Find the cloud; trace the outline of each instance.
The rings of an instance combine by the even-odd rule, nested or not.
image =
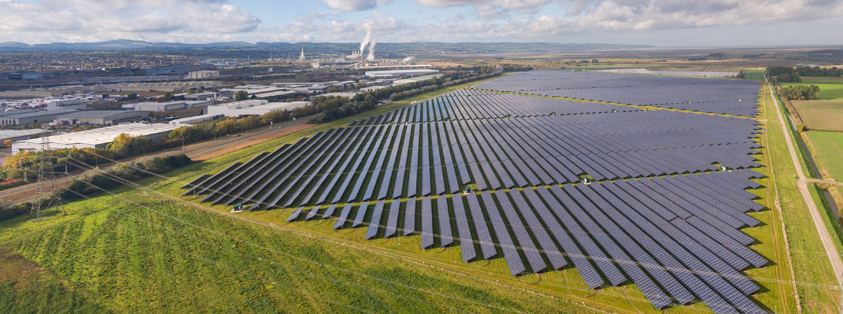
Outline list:
[[[0,0],[0,16],[4,16],[3,23],[0,23],[0,33],[5,38],[30,42],[72,41],[76,39],[95,40],[103,40],[124,38],[131,39],[143,38],[147,35],[176,33],[213,34],[233,34],[255,31],[261,23],[260,19],[238,7],[222,1],[194,0],[114,0],[105,5],[100,1],[90,0],[46,0],[37,4],[29,4],[19,3],[12,0]]]
[[[471,0],[415,0],[420,4],[434,7],[473,6],[481,22],[472,22],[459,14],[446,18],[425,22],[414,22],[391,18],[383,18],[360,21],[350,21],[337,16],[324,16],[324,22],[301,18],[277,29],[278,34],[310,35],[313,41],[360,41],[369,28],[383,42],[432,41],[477,41],[526,40],[545,41],[565,35],[586,32],[655,30],[742,25],[765,25],[797,21],[811,21],[821,19],[832,19],[843,15],[843,0],[721,0],[699,1],[673,0],[613,0],[609,1],[581,0],[559,1],[554,4],[566,9],[555,15],[548,14],[532,15],[528,13],[548,5],[549,1],[541,0],[516,1],[512,0],[479,1]],[[483,18],[483,14],[498,14],[509,16],[502,19]],[[522,12],[521,19],[517,20],[510,12]]]
[[[346,11],[359,11],[368,10],[380,6],[385,5],[391,2],[391,0],[322,0],[325,4],[331,8]]]

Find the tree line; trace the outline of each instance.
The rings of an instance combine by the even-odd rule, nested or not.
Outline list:
[[[801,76],[826,77],[838,77],[843,76],[843,68],[832,67],[828,68],[816,66],[813,67],[809,66],[799,66],[795,67],[781,66],[771,66],[767,68],[767,72],[772,76],[777,76],[785,74],[796,75],[796,77]]]
[[[816,100],[820,90],[818,86],[812,84],[808,86],[799,85],[786,87],[782,88],[781,92],[781,96],[787,99],[792,100]]]

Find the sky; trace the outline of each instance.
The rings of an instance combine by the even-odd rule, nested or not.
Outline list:
[[[233,41],[258,42],[360,42],[369,32],[371,40],[379,42],[534,42],[635,44],[665,47],[727,46],[838,45],[843,45],[843,0],[504,0],[225,0],[0,0],[0,42],[12,41],[30,44],[58,42],[89,42],[124,39],[164,42],[200,43]]]

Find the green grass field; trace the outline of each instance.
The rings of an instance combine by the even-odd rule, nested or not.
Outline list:
[[[843,100],[843,78],[815,77],[802,77],[803,82],[797,83],[791,83],[785,82],[781,83],[782,87],[801,85],[807,86],[810,85],[817,85],[820,89],[820,93],[817,98],[819,100],[832,100],[836,99]]]
[[[823,100],[791,101],[803,122],[809,130],[818,130],[843,131],[843,98],[836,100]]]
[[[843,133],[811,131],[806,133],[812,145],[814,157],[824,178],[832,178],[839,182],[843,181]],[[838,208],[843,205],[843,186],[836,186],[837,193],[831,193],[835,197]]]
[[[843,182],[843,133],[829,132],[817,132],[807,132],[817,154],[816,157],[827,172],[823,173],[824,177],[830,177]]]

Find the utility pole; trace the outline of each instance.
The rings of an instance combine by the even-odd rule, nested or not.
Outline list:
[[[39,162],[37,176],[37,193],[35,197],[35,204],[31,207],[30,218],[34,217],[39,221],[41,216],[41,211],[56,206],[57,210],[61,212],[62,216],[66,215],[63,205],[63,201],[60,194],[52,195],[56,190],[56,185],[53,168],[54,164],[49,154],[50,150],[50,144],[47,130],[45,129],[42,134],[41,139]]]

